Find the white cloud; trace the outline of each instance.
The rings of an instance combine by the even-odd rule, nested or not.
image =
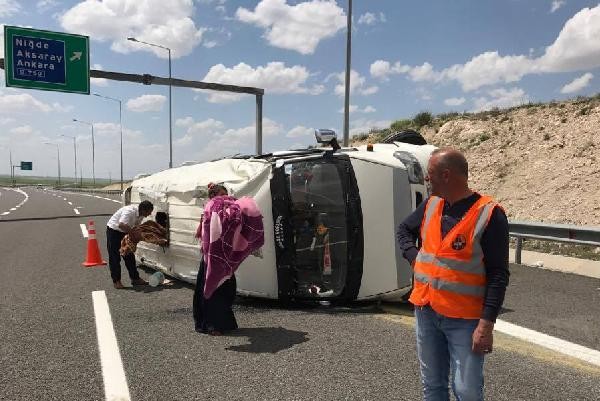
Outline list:
[[[181,127],[187,127],[191,126],[194,122],[194,120],[192,117],[188,116],[188,117],[176,119],[175,124],[176,126]]]
[[[387,120],[369,120],[362,118],[360,119],[354,120],[350,122],[350,126],[349,135],[352,136],[363,133],[367,133],[374,129],[379,129],[388,128],[393,121]]]
[[[211,140],[207,142],[203,142],[203,150],[197,155],[199,160],[212,160],[223,156],[244,153],[254,153],[254,141],[256,133],[256,126],[253,124],[246,127],[235,129],[228,129],[222,132],[214,133]],[[283,132],[283,127],[278,123],[268,118],[263,118],[263,137],[266,138],[277,136]]]
[[[0,95],[0,114],[23,113],[29,113],[39,111],[46,113],[51,111],[55,108],[52,106],[40,101],[31,95],[26,93],[20,94]]]
[[[461,98],[449,98],[444,100],[444,104],[448,106],[459,106],[465,103],[466,99],[463,97],[459,97]]]
[[[305,67],[301,66],[286,67],[284,63],[280,62],[271,62],[264,66],[259,66],[254,68],[244,63],[241,63],[231,68],[227,68],[223,64],[213,65],[203,79],[206,82],[212,82],[226,84],[264,88],[266,93],[271,94],[303,94],[318,95],[324,91],[324,87],[320,85],[315,85],[311,87],[306,86],[307,81],[310,77],[310,73]],[[240,94],[211,91],[207,91],[209,95],[208,101],[215,103],[223,103],[236,101],[244,96]]]
[[[553,13],[566,4],[566,1],[562,0],[553,0],[552,3],[550,12]]]
[[[519,81],[525,75],[532,72],[535,68],[534,61],[523,55],[507,56],[500,56],[497,51],[492,52],[486,52],[474,57],[464,65],[454,65],[446,69],[442,72],[442,76],[447,79],[454,80],[460,83],[464,91],[471,91],[487,85],[493,85],[499,83],[510,83]]]
[[[36,4],[36,6],[38,13],[43,13],[47,11],[52,8],[56,7],[59,3],[55,0],[39,0]]]
[[[538,60],[540,70],[546,72],[562,72],[573,71],[596,68],[600,66],[600,26],[600,5],[593,8],[584,8],[567,21],[561,31],[554,43],[546,48],[545,54]]]
[[[439,79],[439,73],[435,72],[432,65],[427,62],[420,66],[414,67],[409,71],[410,78],[415,82],[430,81],[435,81]]]
[[[4,56],[4,28],[5,24],[0,24],[0,54],[3,58]],[[4,81],[4,72],[0,72],[0,76],[2,76],[2,80]]]
[[[364,113],[372,113],[376,112],[376,109],[372,106],[369,105],[365,107],[362,111]]]
[[[100,87],[105,87],[109,85],[109,81],[107,79],[103,78],[90,78],[91,84]],[[102,65],[98,64],[93,64],[92,69],[98,70],[102,70],[103,69]]]
[[[379,22],[383,22],[382,23],[386,22],[386,18],[384,13],[379,13],[379,15],[370,12],[366,12],[366,13],[361,15],[358,20],[358,24],[369,25],[374,25]]]
[[[207,28],[204,33],[203,37],[203,41],[202,45],[206,48],[211,48],[222,45],[226,42],[231,39],[232,35],[230,31],[229,31],[223,27],[218,28]]]
[[[194,11],[193,0],[170,0],[167,6],[163,0],[128,1],[106,0],[86,0],[79,3],[64,13],[59,19],[62,27],[68,31],[88,35],[94,39],[102,41],[112,41],[111,50],[123,53],[128,53],[134,51],[145,51],[152,52],[159,57],[167,59],[168,52],[162,49],[138,43],[127,41],[126,37],[134,37],[139,40],[164,46],[172,49],[172,57],[176,58],[190,54],[194,48],[201,42],[204,30],[196,27],[192,18]]]
[[[424,65],[413,67],[396,62],[392,65],[389,61],[381,60],[377,60],[370,65],[370,73],[372,77],[387,81],[390,75],[396,75],[407,74],[413,82],[432,81],[438,81],[440,78],[440,73],[435,71],[430,63],[425,62]]]
[[[314,136],[314,129],[305,127],[300,125],[291,129],[286,135],[286,137],[291,138],[302,138],[312,136]]]
[[[61,105],[60,103],[56,102],[55,102],[51,104],[54,111],[65,113],[72,111],[74,108],[74,106],[70,105]]]
[[[187,127],[187,133],[182,137],[176,140],[174,143],[179,146],[185,146],[189,145],[197,138],[204,142],[210,139],[212,136],[217,135],[225,128],[225,124],[222,122],[211,118],[197,123],[191,116],[176,120],[176,125],[182,127]]]
[[[104,137],[112,139],[117,139],[120,135],[120,125],[115,123],[96,122],[98,123],[94,123],[94,130],[95,136],[100,137]],[[123,131],[124,143],[129,143],[129,144],[133,141],[138,141],[142,139],[143,135],[142,131],[129,129],[123,126]]]
[[[204,121],[199,122],[195,122],[188,127],[188,134],[195,135],[212,135],[222,130],[225,126],[223,122],[211,118]]]
[[[502,88],[488,91],[489,97],[482,97],[475,99],[475,111],[480,111],[489,110],[495,108],[506,108],[520,105],[529,101],[528,97],[522,89],[518,88],[513,88],[509,90]]]
[[[526,75],[531,74],[578,71],[600,67],[600,43],[597,39],[600,35],[600,5],[593,8],[584,8],[567,21],[553,44],[547,47],[542,57],[534,58],[531,54],[525,55],[500,55],[498,51],[488,51],[473,57],[464,64],[456,64],[437,72],[428,62],[416,67],[402,65],[398,61],[394,64],[384,60],[377,60],[370,66],[370,72],[373,77],[386,80],[392,75],[407,74],[415,82],[424,81],[435,82],[444,81],[457,81],[465,92],[472,91],[485,86],[518,82]]]
[[[352,113],[357,113],[355,112],[362,113],[372,113],[376,111],[377,110],[373,107],[369,105],[362,109],[359,106],[355,105],[350,105],[349,108],[349,112]],[[338,112],[344,114],[345,110],[346,109],[342,108]]]
[[[15,119],[10,117],[1,117],[0,120],[0,125],[6,125],[11,123],[15,121]]]
[[[379,88],[375,85],[371,86],[367,86],[366,78],[362,76],[355,70],[351,70],[350,77],[350,93],[357,93],[363,95],[371,95],[378,92]],[[335,87],[335,94],[339,96],[344,96],[345,92],[345,72],[332,75],[340,82]]]
[[[561,89],[561,93],[566,94],[575,93],[588,86],[590,82],[593,78],[593,74],[589,72],[585,74],[573,80],[573,81],[566,85]]]
[[[140,97],[128,100],[126,104],[127,108],[131,111],[136,112],[140,112],[161,111],[164,104],[166,100],[166,97],[162,95],[142,95]]]
[[[241,7],[236,10],[236,18],[240,21],[258,26],[265,29],[264,36],[272,46],[290,50],[294,50],[302,54],[312,54],[321,40],[334,36],[339,31],[346,27],[346,17],[342,8],[338,6],[334,0],[316,0],[306,1],[293,6],[288,5],[286,0],[262,0],[253,11]]]
[[[10,133],[16,136],[27,136],[33,134],[34,131],[32,127],[28,125],[23,125],[25,126],[21,126],[13,128],[9,130]]]
[[[21,7],[17,1],[11,0],[0,0],[0,17],[4,18],[9,17],[20,12],[21,8]]]

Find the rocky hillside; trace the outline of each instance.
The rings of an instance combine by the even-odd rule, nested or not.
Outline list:
[[[429,143],[439,146],[452,146],[464,151],[469,161],[471,173],[471,184],[474,189],[494,196],[505,208],[511,219],[600,226],[600,96],[569,101],[540,104],[530,104],[506,110],[496,110],[474,114],[442,115],[436,117],[420,130]],[[372,132],[367,139],[364,134],[360,139],[367,141],[377,139],[379,132]]]

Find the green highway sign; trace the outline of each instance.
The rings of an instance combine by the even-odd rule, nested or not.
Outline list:
[[[89,59],[89,38],[85,36],[10,26],[4,26],[4,42],[5,76],[6,86],[85,94],[90,94]]]
[[[32,170],[32,162],[29,162],[21,161],[20,169],[23,170]]]

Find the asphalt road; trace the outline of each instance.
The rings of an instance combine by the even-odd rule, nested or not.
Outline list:
[[[132,400],[420,400],[420,388],[415,349],[414,323],[409,306],[393,307],[395,314],[385,313],[376,304],[364,303],[342,308],[311,307],[281,308],[277,303],[239,298],[235,310],[241,329],[230,336],[212,337],[195,333],[191,313],[192,286],[179,283],[166,287],[142,287],[114,290],[106,267],[82,268],[86,245],[79,225],[95,220],[102,254],[106,256],[104,230],[108,218],[120,205],[112,200],[69,193],[62,193],[25,188],[28,200],[11,212],[26,196],[0,188],[0,373],[0,400],[105,400],[105,393],[91,293],[105,290]],[[511,283],[501,319],[510,322],[600,351],[600,280],[512,265]],[[496,349],[486,362],[486,399],[493,400],[600,400],[600,368],[497,332],[495,339]],[[124,284],[128,285],[127,274],[123,267]]]

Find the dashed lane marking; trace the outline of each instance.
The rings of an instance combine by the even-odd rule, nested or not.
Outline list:
[[[81,223],[83,224],[80,224],[80,228],[82,233],[83,238],[88,238],[88,231],[85,224]]]
[[[24,199],[18,204],[7,211],[0,213],[0,216],[4,216],[9,215],[11,211],[15,211],[22,206],[28,201],[29,197],[27,193],[20,189],[6,188],[4,188],[4,189],[13,191],[19,193],[24,196]]]
[[[72,205],[72,202],[69,201],[68,204],[71,205]]]
[[[81,214],[80,213],[78,209],[75,208],[73,209],[75,214],[77,215]]]
[[[130,395],[117,340],[112,321],[106,295],[104,291],[93,291],[92,295],[96,324],[96,330],[104,383],[105,396],[106,400],[110,400],[131,401]]]

